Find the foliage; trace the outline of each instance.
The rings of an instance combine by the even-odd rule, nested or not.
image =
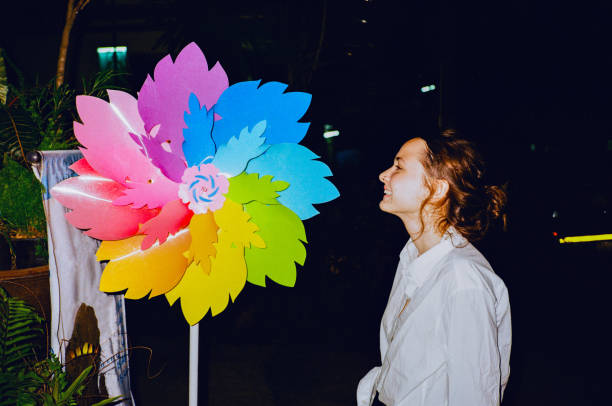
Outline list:
[[[52,150],[73,148],[78,144],[73,133],[73,123],[77,118],[75,99],[77,94],[76,90],[67,84],[55,86],[55,78],[42,84],[37,81],[33,86],[27,86],[24,82],[20,82],[19,86],[9,83],[7,100],[6,104],[1,104],[0,115],[0,151],[25,165],[24,153],[33,150]],[[109,71],[100,72],[90,81],[83,80],[81,94],[103,97],[107,89],[114,88],[111,83],[119,74]]]
[[[56,356],[52,354],[44,360],[36,362],[36,344],[44,333],[40,327],[43,320],[31,307],[19,299],[10,297],[0,286],[0,392],[2,396],[0,400],[0,406],[11,406],[18,405],[71,406],[77,404],[77,399],[84,390],[86,381],[91,376],[92,366],[86,367],[73,382],[68,382],[67,376],[62,365]],[[115,397],[96,403],[91,406],[101,406],[115,403],[121,397]]]
[[[21,300],[8,296],[5,290],[0,287],[0,391],[2,398],[0,405],[34,404],[34,389],[38,384],[38,376],[31,370],[26,367],[34,363],[37,346],[37,340],[43,332],[39,324],[43,321],[32,308]]]
[[[0,219],[4,224],[10,237],[41,237],[45,235],[46,223],[41,196],[42,186],[31,171],[18,163],[5,154],[0,172]]]
[[[24,366],[35,354],[35,339],[42,334],[42,330],[40,326],[42,319],[30,306],[21,300],[8,296],[5,290],[0,287],[0,371],[7,372],[14,371]]]
[[[77,90],[67,84],[56,85],[55,78],[45,83],[37,81],[33,84],[27,84],[19,69],[12,64],[10,58],[0,50],[0,84],[6,91],[4,101],[0,100],[0,225],[2,233],[1,238],[21,238],[44,237],[46,229],[45,217],[41,200],[41,185],[34,176],[24,155],[29,151],[42,150],[70,149],[78,146],[73,131],[73,121],[77,120],[76,103]],[[78,93],[104,98],[107,89],[118,88],[112,84],[120,74],[109,71],[100,72],[91,80],[83,80]],[[8,83],[3,62],[15,73],[16,83]],[[14,263],[14,251],[11,255]]]

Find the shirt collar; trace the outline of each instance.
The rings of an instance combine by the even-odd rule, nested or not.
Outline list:
[[[419,255],[418,251],[411,238],[408,242],[405,249],[401,254],[402,259],[407,262],[407,271],[409,274],[419,286],[422,286],[432,274],[431,270],[433,265],[449,253],[453,248],[464,246],[468,241],[458,233],[453,227],[450,227],[444,234],[440,242],[421,255]]]

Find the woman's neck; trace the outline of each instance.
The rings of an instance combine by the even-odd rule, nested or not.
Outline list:
[[[424,218],[422,223],[420,219],[406,218],[402,219],[405,227],[420,255],[421,255],[441,241],[443,234],[436,230],[432,223]]]

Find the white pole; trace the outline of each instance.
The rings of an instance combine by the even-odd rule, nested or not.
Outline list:
[[[198,402],[198,366],[199,334],[199,323],[190,327],[189,354],[189,406],[197,406]]]

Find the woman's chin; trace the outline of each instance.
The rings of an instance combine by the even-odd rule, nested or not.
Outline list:
[[[381,211],[385,212],[390,213],[390,210],[389,203],[386,198],[383,198],[379,203],[379,207]]]

